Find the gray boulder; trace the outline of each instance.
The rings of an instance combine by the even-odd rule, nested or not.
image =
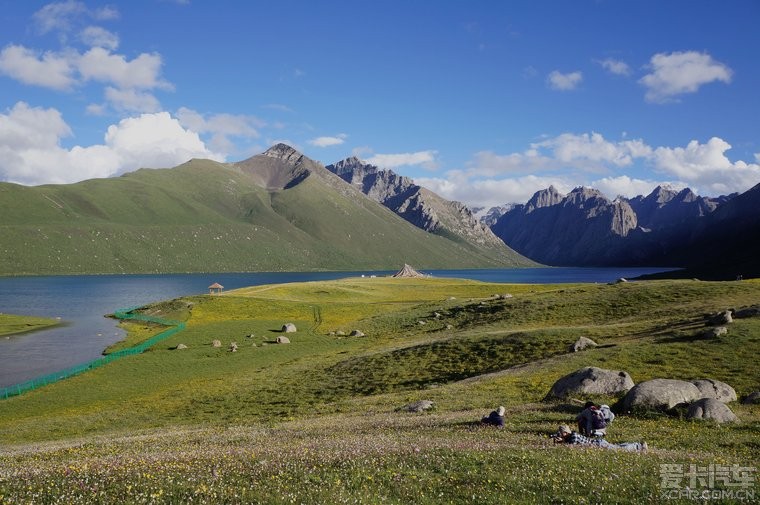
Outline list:
[[[432,408],[434,404],[432,401],[426,400],[419,400],[421,401],[414,402],[406,405],[397,410],[408,412],[418,413]]]
[[[297,330],[296,326],[292,323],[286,323],[286,324],[282,326],[282,330],[280,330],[284,333],[293,333],[297,331]]]
[[[596,347],[599,345],[594,341],[587,337],[580,337],[575,343],[570,346],[569,350],[572,352],[577,352],[585,349],[591,347]]]
[[[755,391],[751,393],[743,400],[742,404],[760,404],[760,391]]]
[[[697,380],[691,381],[699,390],[702,398],[710,398],[715,399],[724,403],[732,402],[737,400],[737,396],[735,390],[728,384],[718,381],[710,379],[701,379]]]
[[[669,410],[677,405],[690,403],[701,398],[701,393],[697,386],[687,381],[668,379],[654,379],[637,384],[627,393],[623,400],[623,406],[626,411],[635,408],[640,408],[660,410]]]
[[[175,349],[178,350],[187,349],[188,347],[184,344],[181,343],[177,345]]]
[[[222,345],[220,340],[218,340],[214,339],[212,343],[212,347],[218,348]]]
[[[691,404],[687,412],[686,419],[712,420],[719,423],[730,422],[738,422],[737,416],[722,402],[713,398],[703,398]]]
[[[558,398],[564,399],[575,396],[600,395],[616,395],[627,391],[634,387],[634,382],[628,373],[623,371],[609,370],[593,367],[585,367],[561,378],[555,382],[545,399]]]
[[[365,335],[363,332],[357,329],[354,330],[353,329],[349,335],[349,336],[358,337],[364,337]]]
[[[276,340],[277,343],[280,344],[289,344],[290,342],[289,338],[284,336],[278,336]]]

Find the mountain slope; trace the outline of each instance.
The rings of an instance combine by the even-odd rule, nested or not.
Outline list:
[[[554,265],[565,265],[576,266],[592,264],[597,265],[619,265],[616,247],[637,225],[635,215],[627,202],[620,200],[610,201],[597,190],[579,187],[564,197],[551,187],[537,193],[524,205],[518,205],[502,216],[492,227],[495,234],[516,251],[539,262]]]
[[[651,194],[630,199],[621,198],[611,201],[598,191],[587,188],[577,188],[565,196],[550,187],[535,194],[526,204],[513,207],[492,225],[492,230],[513,249],[537,261],[553,265],[584,266],[683,266],[689,262],[689,251],[682,246],[696,240],[696,234],[704,232],[700,223],[710,222],[707,218],[724,204],[731,201],[736,195],[714,198],[700,197],[687,188],[679,192],[663,187],[657,187]]]
[[[453,268],[518,266],[530,263],[517,255],[501,254],[474,244],[447,239],[416,228],[288,146],[280,145],[240,163],[225,164],[207,160],[194,160],[171,169],[142,169],[118,178],[91,180],[74,184],[28,187],[4,183],[0,187],[0,274],[124,273],[231,271],[394,269],[406,262],[421,268]]]
[[[668,229],[660,232],[670,238],[670,247],[660,255],[654,257],[653,261],[662,261],[671,259],[684,269],[679,275],[683,277],[698,277],[703,279],[732,280],[740,276],[747,278],[760,278],[760,209],[760,183],[746,192],[722,203],[711,213],[697,220],[693,226],[675,230]]]
[[[429,232],[449,238],[453,240],[478,244],[498,252],[503,250],[503,242],[491,232],[488,226],[478,221],[467,207],[459,202],[446,200],[433,192],[415,184],[412,179],[397,174],[390,170],[381,170],[377,167],[363,162],[354,156],[325,167],[331,172],[337,175],[374,200],[382,204],[411,223]]]

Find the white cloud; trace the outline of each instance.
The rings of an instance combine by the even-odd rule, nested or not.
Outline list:
[[[587,134],[563,134],[534,143],[524,152],[502,154],[486,151],[476,153],[465,169],[448,171],[442,178],[415,178],[416,182],[448,198],[463,201],[472,205],[494,205],[508,203],[524,203],[536,191],[553,185],[561,192],[567,193],[574,187],[582,185],[596,188],[611,198],[621,195],[628,197],[649,194],[658,185],[667,184],[675,188],[690,187],[699,194],[714,196],[747,190],[760,182],[760,164],[729,160],[725,153],[731,146],[720,138],[712,138],[705,145],[693,140],[685,147],[650,147],[642,139],[614,141],[607,140],[600,134],[594,132]],[[666,177],[660,179],[657,174],[647,175],[646,169],[653,168]],[[602,171],[613,173],[601,178],[588,176]],[[760,161],[760,153],[755,156],[755,162]]]
[[[32,16],[38,31],[42,34],[55,30],[68,31],[72,28],[72,24],[75,19],[87,14],[88,10],[83,2],[72,0],[68,0],[64,2],[56,2],[45,5]]]
[[[107,47],[94,47],[82,54],[72,49],[65,50],[61,52],[47,52],[41,55],[23,46],[12,45],[4,48],[0,55],[0,72],[24,83],[62,91],[70,90],[89,81],[98,82],[107,85],[104,91],[106,101],[118,111],[137,112],[154,112],[160,110],[160,104],[157,98],[147,91],[158,88],[170,90],[174,87],[161,77],[162,59],[160,55],[143,53],[131,60],[122,55],[112,53]],[[103,31],[95,33],[105,37],[108,32]],[[115,45],[118,41],[112,40],[110,44]],[[88,105],[88,114],[93,108]]]
[[[500,155],[490,151],[481,151],[476,153],[473,160],[468,163],[468,171],[481,177],[486,177],[509,174],[519,174],[532,173],[554,169],[559,167],[558,163],[551,158],[540,154],[533,148],[521,153],[512,153],[504,155]]]
[[[14,45],[9,45],[0,52],[0,72],[23,83],[58,90],[68,90],[76,83],[74,76],[75,67],[69,54],[46,52],[40,55],[22,46]]]
[[[550,148],[554,158],[563,163],[572,163],[581,168],[593,170],[599,167],[611,165],[619,166],[626,166],[631,164],[634,158],[647,157],[651,152],[651,148],[647,146],[640,140],[628,140],[617,142],[606,141],[601,134],[593,132],[589,134],[581,134],[581,135],[566,133],[545,141],[533,144],[534,148]]]
[[[619,196],[623,196],[627,198],[632,198],[641,195],[649,195],[657,186],[666,185],[675,189],[682,189],[686,187],[685,183],[677,182],[666,182],[640,179],[630,177],[625,175],[614,177],[608,177],[593,181],[589,185],[599,190],[609,198],[613,199]]]
[[[437,151],[433,150],[428,150],[409,153],[387,154],[375,154],[364,161],[367,163],[383,168],[392,169],[401,166],[409,166],[418,165],[431,170],[437,168]]]
[[[230,137],[251,139],[261,137],[258,129],[266,126],[265,122],[253,116],[245,115],[220,114],[204,115],[194,110],[183,107],[178,110],[176,115],[182,126],[200,134],[211,134],[210,146],[214,151],[229,153],[235,151],[235,146]]]
[[[105,90],[104,94],[106,99],[116,110],[124,112],[157,112],[160,108],[160,102],[150,93],[133,89],[120,89],[108,86]]]
[[[344,143],[347,136],[346,134],[339,134],[336,136],[324,136],[315,138],[308,141],[308,143],[314,146],[319,147],[327,147],[331,146],[340,145]]]
[[[151,54],[143,53],[129,62],[123,55],[114,54],[102,47],[95,47],[78,57],[77,68],[83,80],[92,80],[115,85],[120,88],[133,88],[152,89],[157,88],[172,89],[171,85],[159,77],[162,64],[161,56],[156,53]]]
[[[564,74],[555,70],[550,73],[547,78],[547,83],[552,89],[564,91],[575,90],[582,81],[582,73],[578,71]]]
[[[651,72],[638,81],[647,88],[645,99],[650,102],[666,102],[681,94],[696,92],[702,85],[717,81],[730,83],[732,76],[732,71],[728,66],[713,59],[709,54],[692,51],[687,52],[659,53],[654,55],[650,61]]]
[[[533,175],[501,179],[471,179],[466,172],[459,171],[451,171],[446,173],[446,178],[414,178],[415,183],[427,188],[445,198],[463,202],[472,205],[491,207],[508,203],[526,203],[535,192],[546,188],[552,185],[560,192],[567,193],[575,186],[570,180],[559,176],[553,176],[541,177]]]
[[[80,33],[80,39],[87,45],[91,47],[101,47],[110,50],[115,50],[119,44],[119,36],[98,26],[89,26]]]
[[[613,74],[625,76],[630,75],[631,70],[628,64],[622,61],[611,58],[607,58],[598,62],[604,69]]]
[[[40,55],[22,46],[12,45],[4,48],[0,55],[0,71],[21,82],[58,90],[67,90],[86,81],[94,81],[112,85],[124,93],[128,90],[161,88],[172,89],[172,85],[160,77],[162,62],[161,55],[143,53],[129,62],[123,55],[114,54],[104,47],[95,47],[82,54],[70,49],[59,53],[49,52]],[[116,99],[116,103],[129,101]]]
[[[73,134],[58,110],[27,106],[24,102],[19,102],[5,114],[0,114],[0,179],[27,185],[50,183],[68,183],[90,178],[111,176],[144,167],[172,167],[195,157],[223,161],[225,157],[209,150],[196,134],[183,128],[178,121],[165,112],[124,119],[118,123],[109,127],[102,144],[85,147],[78,146],[68,149],[61,146],[61,140]]]
[[[760,182],[760,164],[749,164],[743,161],[732,162],[724,153],[732,147],[725,140],[713,136],[706,144],[701,144],[696,140],[691,140],[685,148],[658,147],[653,154],[653,162],[655,167],[684,181],[701,193],[714,195],[745,191]]]

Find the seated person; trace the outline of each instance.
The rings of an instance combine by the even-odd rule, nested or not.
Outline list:
[[[576,418],[578,425],[579,433],[585,436],[600,437],[606,436],[606,427],[607,423],[599,407],[589,400],[584,406],[584,408]]]
[[[563,443],[575,445],[585,445],[611,449],[631,451],[639,451],[644,452],[648,450],[648,446],[646,442],[639,443],[637,442],[627,442],[614,444],[606,441],[602,438],[591,438],[572,431],[567,425],[560,425],[556,434],[551,437],[555,443]]]
[[[495,426],[500,428],[504,427],[505,419],[504,421],[505,407],[500,405],[497,410],[493,411],[487,416],[482,418],[481,424]]]

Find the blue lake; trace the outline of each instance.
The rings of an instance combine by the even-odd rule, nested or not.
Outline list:
[[[0,387],[5,387],[97,358],[106,347],[124,338],[124,332],[117,327],[115,320],[103,316],[115,310],[183,296],[206,293],[208,286],[215,282],[222,284],[226,290],[255,285],[335,279],[365,275],[389,275],[390,271],[370,272],[251,273],[71,276],[27,277],[0,277],[0,313],[33,315],[60,319],[64,325],[53,329],[8,337],[0,337]],[[489,282],[512,283],[580,283],[609,282],[621,277],[630,278],[645,274],[667,270],[660,268],[584,268],[559,267],[551,268],[460,270],[432,270],[424,272],[436,277],[463,278]]]

